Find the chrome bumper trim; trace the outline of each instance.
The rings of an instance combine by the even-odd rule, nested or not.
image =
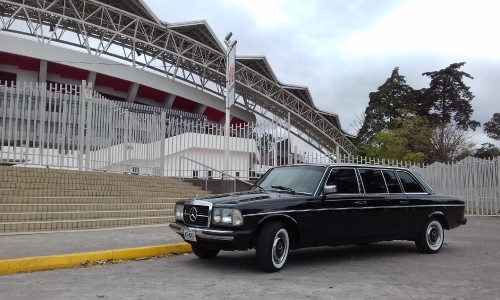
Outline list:
[[[172,230],[179,234],[183,236],[186,229],[191,230],[195,232],[197,238],[211,240],[234,241],[234,231],[230,230],[210,229],[191,227],[175,223],[170,223],[169,226]]]

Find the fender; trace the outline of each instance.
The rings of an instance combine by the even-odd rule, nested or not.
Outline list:
[[[295,219],[288,215],[284,214],[270,214],[260,220],[258,223],[259,228],[261,225],[262,224],[267,221],[271,218],[284,218],[291,222],[295,225],[299,224],[298,223]]]
[[[442,221],[443,224],[442,225],[445,229],[449,229],[449,224],[448,220],[443,212],[439,211],[434,211],[429,214],[426,219],[427,220],[430,218],[435,218]]]

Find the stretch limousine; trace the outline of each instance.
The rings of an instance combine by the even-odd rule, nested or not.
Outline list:
[[[220,250],[241,250],[256,249],[256,260],[259,267],[268,273],[282,270],[291,249],[319,246],[331,246],[397,240],[414,241],[420,253],[437,253],[444,244],[444,231],[466,224],[467,220],[464,216],[464,201],[456,197],[437,194],[416,172],[404,168],[346,164],[301,164],[276,167],[269,170],[249,191],[178,201],[175,206],[175,222],[169,224],[170,228],[182,236],[185,241],[191,244],[193,253],[200,258],[211,258],[216,256]]]

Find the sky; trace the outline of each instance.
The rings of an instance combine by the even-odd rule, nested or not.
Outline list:
[[[158,18],[169,23],[205,20],[221,42],[229,31],[237,41],[237,56],[265,56],[278,79],[282,83],[308,87],[316,107],[324,111],[337,114],[344,131],[355,135],[358,121],[368,104],[370,92],[375,92],[390,76],[394,67],[399,67],[399,73],[406,77],[407,84],[416,89],[429,87],[430,79],[421,73],[444,69],[453,63],[466,62],[461,70],[470,74],[474,79],[463,79],[475,96],[471,103],[474,112],[472,118],[482,124],[490,120],[495,112],[500,112],[500,39],[498,33],[500,26],[500,1],[490,0],[309,0],[185,0],[181,1],[165,0],[144,0]],[[486,142],[500,146],[500,142],[489,139],[480,127],[470,138],[478,146]]]

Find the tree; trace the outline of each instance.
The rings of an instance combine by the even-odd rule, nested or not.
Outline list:
[[[500,149],[498,148],[494,145],[490,143],[483,143],[480,148],[476,150],[475,154],[472,156],[479,158],[483,158],[481,159],[496,157],[500,156]]]
[[[466,130],[469,129],[475,130],[481,123],[470,119],[473,112],[470,102],[473,100],[474,96],[469,87],[463,82],[463,77],[473,79],[473,77],[467,73],[459,70],[466,62],[452,64],[446,68],[438,71],[422,73],[422,75],[430,77],[431,80],[429,88],[424,90],[421,114],[426,114],[439,125],[444,129],[448,123],[449,125],[453,120],[458,128]]]
[[[414,117],[402,121],[400,128],[378,132],[371,140],[368,144],[357,147],[357,153],[372,157],[383,159],[389,159],[410,161],[418,163],[428,162],[428,156],[424,153],[430,153],[432,150],[432,145],[430,142],[431,134],[433,130],[426,119],[421,117]]]
[[[487,136],[491,138],[496,140],[500,140],[500,113],[494,113],[492,119],[484,124],[483,129]]]
[[[384,84],[379,87],[377,91],[369,94],[369,102],[365,112],[365,116],[363,124],[357,135],[357,141],[361,143],[366,143],[379,132],[388,129],[394,129],[399,127],[402,119],[406,118],[415,111],[413,101],[416,92],[410,86],[406,84],[405,77],[399,74],[399,68],[395,67],[391,75]]]
[[[464,158],[464,157],[472,155],[475,144],[470,141],[470,137],[467,131],[464,130],[455,125],[450,123],[451,124],[443,124],[436,127],[432,133],[431,140],[433,147],[431,154],[432,156],[432,161],[447,162],[453,162]]]

